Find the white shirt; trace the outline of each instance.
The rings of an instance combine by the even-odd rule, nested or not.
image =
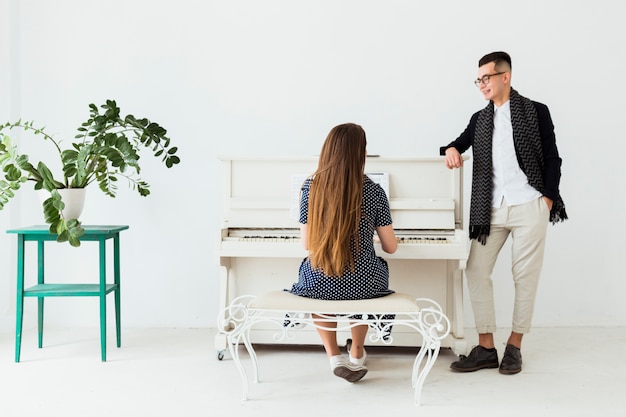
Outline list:
[[[508,101],[498,108],[494,104],[494,124],[492,145],[493,179],[492,207],[499,208],[504,201],[510,206],[526,203],[535,199],[539,198],[542,194],[530,185],[527,177],[520,168],[514,146],[512,124],[511,124],[510,101]]]

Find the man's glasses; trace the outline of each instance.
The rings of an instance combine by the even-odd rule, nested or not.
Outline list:
[[[490,83],[490,78],[493,76],[504,74],[506,72],[496,72],[498,73],[491,74],[487,74],[475,80],[474,83],[479,88],[481,83],[486,85]]]

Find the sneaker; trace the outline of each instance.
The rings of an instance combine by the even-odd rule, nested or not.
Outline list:
[[[510,344],[507,344],[499,370],[500,374],[516,374],[520,372],[522,368],[522,360],[521,353],[520,349]]]
[[[496,348],[487,349],[479,345],[473,348],[468,356],[461,355],[459,360],[452,363],[450,367],[453,370],[460,372],[470,372],[482,369],[493,368],[498,368],[499,364],[497,351]]]
[[[336,359],[338,360],[331,361],[331,367],[334,374],[335,375],[344,379],[352,383],[356,382],[363,378],[369,370],[364,366],[351,363],[342,358]]]
[[[363,354],[361,358],[353,358],[349,353],[349,360],[352,364],[364,366],[366,361],[367,353],[364,348],[363,350]]]

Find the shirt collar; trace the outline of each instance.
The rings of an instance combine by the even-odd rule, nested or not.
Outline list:
[[[499,111],[500,112],[505,112],[510,113],[510,100],[507,100],[506,102],[499,107],[497,107],[494,103],[494,113]]]

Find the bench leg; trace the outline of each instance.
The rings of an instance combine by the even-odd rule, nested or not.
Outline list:
[[[247,351],[250,357],[252,363],[253,377],[253,381],[256,383],[260,382],[258,368],[258,359],[255,351],[250,340],[249,334],[250,328],[249,328],[244,332],[243,338],[242,338]]]
[[[412,378],[412,384],[415,390],[415,405],[419,406],[421,403],[421,393],[423,385],[439,354],[440,348],[440,341],[431,340],[429,343],[428,338],[424,337],[422,345],[420,348],[413,365]]]
[[[233,336],[229,335],[228,340],[228,347],[231,357],[234,362],[237,369],[240,375],[241,382],[242,386],[242,400],[248,400],[248,380],[246,372],[240,360],[239,353],[240,335]]]

